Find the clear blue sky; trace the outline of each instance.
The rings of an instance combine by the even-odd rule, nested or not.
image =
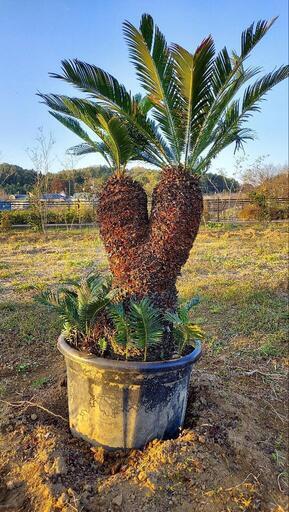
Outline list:
[[[47,77],[49,71],[59,72],[61,59],[76,57],[104,68],[115,76],[134,92],[138,90],[133,68],[128,59],[126,46],[122,36],[122,22],[125,18],[137,24],[143,11],[152,14],[169,42],[177,42],[192,50],[209,32],[213,35],[218,50],[225,44],[230,49],[239,49],[240,32],[254,20],[268,18],[279,15],[277,22],[252,54],[251,64],[263,65],[265,72],[288,61],[288,13],[287,0],[173,0],[0,0],[1,32],[0,59],[1,64],[0,95],[1,122],[0,127],[0,144],[1,160],[30,168],[32,165],[26,153],[26,148],[33,146],[38,127],[42,125],[46,132],[52,132],[56,141],[55,153],[59,159],[63,160],[66,148],[78,143],[77,138],[49,115],[46,108],[35,95],[36,91],[66,93],[72,92],[64,83]],[[253,158],[263,154],[270,154],[269,160],[276,164],[283,164],[287,161],[288,149],[288,84],[282,83],[269,93],[267,101],[263,103],[262,114],[256,114],[250,126],[258,132],[258,139],[246,145],[246,152]],[[222,167],[231,175],[233,156],[233,146],[214,162],[214,169]],[[90,155],[81,160],[81,166],[101,162],[95,155]],[[58,170],[60,166],[55,159],[54,170]]]

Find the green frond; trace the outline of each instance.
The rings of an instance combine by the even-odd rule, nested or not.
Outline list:
[[[202,122],[197,128],[197,137],[194,143],[192,153],[190,156],[190,166],[196,173],[200,167],[198,164],[201,154],[214,142],[213,135],[214,130],[233,99],[246,82],[260,72],[260,68],[254,68],[244,69],[243,64],[245,60],[256,45],[264,36],[277,18],[273,18],[270,22],[262,20],[257,22],[255,27],[254,23],[244,31],[241,36],[241,47],[239,57],[235,51],[230,56],[226,47],[218,54],[214,61],[212,73],[212,86],[211,103],[210,107],[203,117]],[[201,169],[205,169],[210,158],[206,157],[201,159],[204,163]],[[239,135],[236,139],[239,140]]]
[[[124,307],[122,303],[112,304],[109,309],[109,314],[113,322],[115,329],[115,335],[117,343],[124,347],[129,348],[131,341],[131,328],[129,320],[125,312]]]
[[[206,156],[196,168],[196,171],[199,172],[207,168],[210,162],[224,149],[230,144],[235,143],[236,149],[242,147],[244,143],[255,138],[253,131],[248,128],[244,127],[244,124],[253,113],[260,110],[260,104],[267,92],[280,82],[287,78],[289,74],[289,66],[286,65],[273,72],[267,74],[246,88],[241,104],[239,100],[235,100],[230,103],[224,111],[222,116],[211,133],[211,138],[207,141],[211,146]]]
[[[260,111],[259,103],[264,97],[267,93],[270,90],[276,85],[285,79],[289,76],[289,65],[285,65],[274,71],[267,74],[251,85],[247,87],[244,93],[242,105],[242,118],[249,113],[253,113],[255,111]]]
[[[84,140],[86,144],[84,147],[85,149],[85,153],[92,152],[100,153],[108,164],[111,166],[110,155],[106,145],[100,143],[91,139],[86,131],[84,130],[79,122],[71,117],[63,115],[53,111],[48,112],[62,124],[75,134]],[[103,137],[103,133],[99,134]],[[77,154],[85,154],[81,152]],[[72,149],[70,147],[70,152]]]
[[[82,128],[80,123],[71,117],[62,115],[58,113],[53,111],[49,111],[50,114],[62,124],[69,129],[76,135],[85,140],[87,144],[91,145],[93,148],[94,144],[94,143],[86,131]]]
[[[109,148],[117,169],[121,169],[121,166],[125,167],[125,166],[131,157],[133,153],[133,145],[126,125],[120,119],[115,116],[110,117],[104,114],[98,114],[98,120],[105,133],[104,138],[103,137],[104,142]]]
[[[97,150],[95,147],[93,147],[97,144],[100,148],[99,143],[94,142],[94,146],[92,146],[90,144],[84,143],[73,146],[67,149],[65,153],[79,156],[91,153],[102,152]],[[102,151],[104,151],[105,147],[105,145],[101,146]]]
[[[199,123],[198,119],[209,106],[211,82],[211,77],[214,53],[215,53],[214,43],[210,35],[208,38],[203,41],[194,54],[192,54],[179,45],[175,44],[171,47],[175,61],[176,72],[182,97],[182,106],[181,110],[182,116],[185,121],[185,137],[184,150],[185,154],[184,159],[184,164],[186,168],[191,148],[192,137],[192,133]]]
[[[270,20],[259,20],[256,24],[252,23],[247,29],[242,32],[241,37],[241,57],[244,58],[248,56],[248,55],[256,45],[261,40],[271,27],[278,17],[275,17]]]
[[[144,298],[139,303],[131,302],[129,314],[129,318],[131,326],[131,330],[132,342],[140,349],[144,351],[144,360],[146,361],[148,348],[159,344],[162,338],[163,330],[159,312],[148,298]]]
[[[66,96],[48,95],[42,95],[42,99],[52,108],[57,111],[49,111],[58,120],[86,142],[86,145],[76,146],[77,154],[84,154],[88,152],[97,152],[101,154],[109,164],[113,163],[117,170],[125,165],[131,157],[133,152],[133,145],[128,133],[128,129],[124,122],[109,111],[105,110],[98,105],[84,99],[70,98]],[[80,120],[101,139],[101,143],[92,141],[87,132],[84,131],[79,122]],[[63,112],[65,115],[60,114],[59,111]]]
[[[140,31],[145,41],[149,51],[153,50],[152,49],[153,40],[154,36],[154,21],[151,15],[144,13],[141,18],[140,25]]]
[[[239,66],[228,79],[228,83],[225,79],[224,87],[222,87],[218,90],[217,95],[213,94],[213,99],[209,108],[204,114],[198,127],[197,136],[194,142],[189,161],[191,168],[196,169],[196,163],[202,154],[211,144],[215,142],[215,130],[219,123],[221,123],[224,115],[226,115],[226,111],[231,102],[241,88],[261,70],[258,68],[251,68],[245,69]],[[214,79],[216,69],[214,69],[213,74]]]
[[[131,60],[134,65],[141,84],[147,93],[154,106],[153,116],[158,123],[162,131],[169,143],[176,163],[180,163],[182,148],[182,137],[180,136],[183,129],[183,125],[178,108],[179,98],[179,93],[174,74],[173,60],[164,36],[149,15],[143,15],[139,30],[126,20],[123,25],[125,38],[128,45]]]
[[[74,281],[68,282],[69,287],[65,286],[60,286],[57,291],[45,291],[35,299],[41,303],[49,306],[56,310],[63,323],[63,332],[66,337],[71,333],[79,334],[85,336],[89,336],[92,328],[96,321],[99,314],[109,306],[113,297],[111,289],[111,281],[98,274],[93,273],[87,276],[84,280],[76,282]]]
[[[143,137],[146,140],[155,147],[155,151],[159,151],[159,166],[169,162],[167,155],[168,149],[160,134],[155,129],[150,121],[138,106],[138,103],[125,88],[124,85],[120,84],[115,77],[101,69],[93,65],[76,60],[62,60],[62,74],[51,73],[50,76],[63,80],[86,92],[102,106],[118,114],[134,127]]]
[[[131,112],[133,108],[133,100],[131,96],[127,91],[124,85],[119,83],[115,77],[96,66],[75,59],[73,60],[62,60],[62,74],[50,73],[50,76],[56,78],[63,80],[89,94],[103,105],[106,106],[127,112]]]
[[[199,298],[193,298],[185,304],[178,307],[177,312],[167,311],[164,317],[166,321],[172,324],[173,328],[173,334],[174,338],[178,345],[179,354],[182,355],[184,349],[188,344],[193,345],[195,339],[203,339],[203,333],[202,329],[191,321],[189,313],[191,308],[199,302]]]
[[[260,68],[245,68],[244,64],[252,51],[270,29],[276,18],[269,21],[261,20],[251,25],[242,33],[240,50],[229,52],[225,46],[215,57],[214,43],[210,35],[203,41],[194,53],[176,44],[168,47],[165,37],[148,14],[143,14],[139,30],[126,20],[124,24],[124,33],[129,49],[129,53],[141,85],[145,91],[145,96],[133,95],[112,75],[95,66],[77,60],[63,60],[61,73],[50,75],[72,85],[88,95],[87,99],[69,98],[65,96],[39,94],[56,118],[85,141],[69,150],[78,154],[97,151],[102,154],[110,166],[122,169],[129,160],[143,160],[161,168],[167,165],[181,164],[196,174],[204,172],[218,153],[230,144],[234,144],[237,149],[254,136],[253,132],[244,126],[249,117],[260,108],[260,102],[268,91],[288,76],[288,65],[266,75],[248,86],[248,82],[260,72]],[[82,123],[97,136],[96,142],[82,127]],[[239,96],[246,85],[242,101]]]

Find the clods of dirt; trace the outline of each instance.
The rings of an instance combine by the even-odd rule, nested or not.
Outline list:
[[[254,393],[248,394],[238,379],[234,378],[224,385],[223,379],[216,375],[199,370],[194,372],[190,390],[185,428],[178,438],[165,441],[154,440],[142,450],[107,452],[101,448],[92,447],[71,435],[68,426],[66,387],[61,385],[62,375],[48,388],[27,399],[39,406],[7,407],[7,415],[1,426],[2,439],[0,511],[17,510],[25,512],[52,512],[56,511],[105,512],[139,510],[143,512],[193,512],[283,511],[286,503],[284,474],[278,477],[278,468],[272,457],[273,444],[272,433],[280,438],[283,426],[275,415],[259,405],[267,396],[261,382],[255,382]],[[286,447],[279,443],[280,458]],[[271,438],[272,448],[268,452]]]

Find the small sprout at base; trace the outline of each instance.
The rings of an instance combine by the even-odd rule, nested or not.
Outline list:
[[[41,377],[33,381],[31,385],[33,389],[38,389],[45,386],[48,382],[49,381],[49,377]]]
[[[26,373],[30,371],[30,364],[28,363],[21,363],[16,366],[16,371],[21,374]]]
[[[106,352],[107,346],[107,340],[104,338],[100,338],[98,341],[99,348],[100,348],[101,354],[103,357],[105,350]]]

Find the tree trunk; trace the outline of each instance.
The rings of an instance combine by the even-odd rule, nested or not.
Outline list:
[[[118,177],[114,176],[107,181],[99,200],[98,216],[100,231],[110,262],[110,267],[116,283],[120,288],[124,297],[138,299],[148,295],[161,309],[175,308],[177,300],[176,281],[179,274],[188,257],[199,228],[203,205],[202,196],[197,178],[180,167],[166,168],[162,171],[160,181],[153,191],[151,216],[148,216],[146,194],[140,184],[134,181],[129,177]]]

